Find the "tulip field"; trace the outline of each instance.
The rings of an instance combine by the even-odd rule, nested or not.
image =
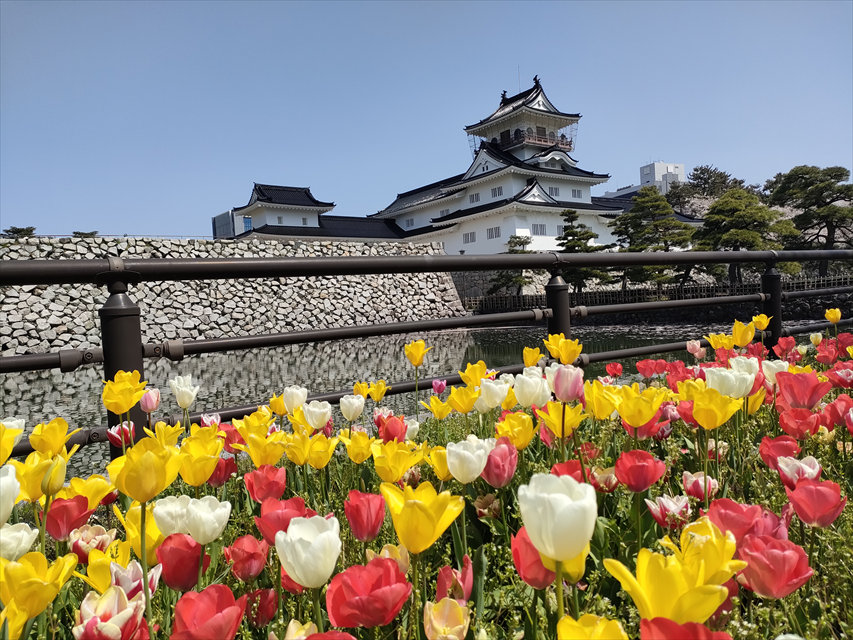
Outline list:
[[[456,388],[438,380],[422,381],[402,416],[385,407],[386,381],[358,381],[338,405],[307,400],[308,389],[282,384],[256,412],[225,424],[214,413],[188,425],[199,389],[187,375],[169,383],[185,418],[180,425],[159,421],[160,390],[149,388],[138,372],[121,372],[103,385],[102,404],[124,421],[109,430],[110,441],[123,452],[98,475],[67,478],[68,459],[85,453],[67,445],[74,428],[55,415],[27,430],[34,452],[21,461],[9,457],[27,425],[11,417],[0,421],[0,637],[103,640],[355,639],[364,640],[608,639],[677,640],[841,639],[853,636],[853,517],[847,505],[853,472],[853,334],[838,331],[839,310],[828,309],[829,330],[800,341],[782,337],[770,352],[760,342],[768,317],[733,323],[732,331],[686,342],[687,360],[647,359],[630,368],[614,361],[598,379],[573,366],[584,346],[557,334],[520,352],[526,369],[516,376],[489,369],[485,362],[468,363]],[[416,381],[431,348],[418,339],[404,347]],[[137,403],[148,418],[146,425],[126,420]]]

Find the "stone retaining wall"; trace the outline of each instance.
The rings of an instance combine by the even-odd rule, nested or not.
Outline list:
[[[448,273],[383,274],[266,279],[212,280],[185,282],[144,282],[131,287],[129,294],[141,307],[143,342],[158,342],[178,338],[199,339],[407,321],[465,315],[459,297]],[[422,255],[443,254],[440,244],[279,241],[246,240],[242,241],[182,240],[135,238],[34,238],[0,240],[0,259],[90,259],[118,255],[124,258],[312,257]],[[100,322],[96,311],[108,297],[105,287],[90,285],[30,286],[0,288],[0,355],[49,352],[65,348],[84,348],[100,346]]]

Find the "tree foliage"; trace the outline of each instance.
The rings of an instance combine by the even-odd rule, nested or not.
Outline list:
[[[34,235],[36,227],[33,226],[23,227],[10,226],[9,228],[3,229],[2,237],[9,238],[17,238],[30,237]]]
[[[735,188],[745,188],[745,182],[741,179],[732,177],[732,175],[711,165],[701,165],[694,168],[688,176],[688,183],[692,189],[695,195],[717,198],[723,195],[725,192]]]
[[[634,205],[630,211],[622,214],[610,224],[621,251],[638,252],[669,251],[689,248],[693,229],[689,224],[677,220],[671,206],[655,187],[643,187],[633,199]],[[653,281],[659,284],[671,280],[671,275],[667,267],[630,267],[623,273],[623,285],[629,280],[640,283]]]
[[[533,280],[530,276],[526,275],[524,271],[516,269],[517,270],[508,270],[498,271],[490,281],[490,287],[487,291],[487,295],[493,295],[503,290],[515,289],[515,295],[521,295],[524,286],[531,284]],[[526,248],[532,241],[531,236],[525,236],[511,235],[507,241],[507,253],[517,254],[518,253],[534,253]]]
[[[779,206],[790,206],[800,211],[793,217],[793,223],[801,233],[794,246],[803,248],[828,249],[853,246],[853,184],[849,184],[850,173],[846,168],[837,166],[824,168],[803,165],[795,167],[786,173],[780,173],[765,183],[764,189],[768,204]]]
[[[99,236],[99,232],[95,230],[95,231],[72,231],[72,237],[77,238],[91,238]]]
[[[561,253],[592,253],[612,249],[615,244],[602,245],[593,243],[599,236],[585,224],[578,222],[579,216],[577,211],[569,209],[562,212],[563,225],[563,233],[557,238]],[[597,280],[604,284],[610,283],[613,279],[606,268],[586,267],[573,267],[569,269],[564,269],[561,275],[566,282],[572,285],[576,294],[580,294],[589,280]]]
[[[711,251],[726,250],[737,251],[741,250],[756,251],[782,249],[800,234],[791,221],[783,218],[783,213],[761,204],[758,196],[743,189],[737,188],[728,191],[711,206],[704,219],[704,226],[693,235],[695,249]],[[741,281],[740,267],[730,267],[730,281]]]

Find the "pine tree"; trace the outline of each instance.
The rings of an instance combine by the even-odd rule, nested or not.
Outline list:
[[[532,283],[533,279],[525,274],[523,270],[505,270],[497,272],[490,282],[491,286],[487,291],[487,295],[493,295],[505,289],[515,289],[515,295],[521,296],[524,286]],[[532,237],[526,236],[511,235],[508,239],[507,244],[507,253],[515,254],[520,253],[534,253],[526,248],[532,241]]]
[[[614,244],[603,245],[593,244],[599,236],[586,225],[578,222],[579,216],[577,211],[569,209],[562,212],[563,226],[563,233],[557,238],[561,253],[593,253],[613,249]],[[565,281],[573,286],[576,295],[581,294],[587,282],[594,279],[603,284],[612,283],[612,278],[606,269],[591,267],[572,267],[563,270],[561,275]]]

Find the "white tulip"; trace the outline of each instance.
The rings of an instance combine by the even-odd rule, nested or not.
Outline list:
[[[556,373],[563,365],[559,362],[552,362],[545,368],[544,373],[549,388],[552,393],[554,390],[554,380]]]
[[[303,405],[303,414],[308,424],[316,431],[323,430],[328,422],[331,418],[331,406],[329,402],[323,401],[314,401]]]
[[[152,511],[157,526],[165,537],[174,533],[180,533],[184,534],[188,533],[186,517],[191,497],[183,494],[178,496],[171,496],[155,501]]]
[[[736,399],[746,397],[749,393],[754,383],[755,377],[755,373],[749,373],[719,368],[705,368],[706,386],[714,389],[723,395]]]
[[[404,418],[404,424],[406,425],[407,429],[405,437],[405,440],[412,441],[416,439],[419,432],[420,425],[418,421],[412,418]]]
[[[728,363],[730,369],[737,371],[754,375],[758,373],[760,366],[759,359],[752,357],[739,356],[729,359]]]
[[[5,524],[10,516],[20,491],[20,482],[17,480],[15,467],[10,464],[0,467],[0,524]]]
[[[288,414],[293,415],[297,408],[301,406],[307,401],[308,391],[306,388],[298,386],[288,386],[283,391],[283,401]]]
[[[514,392],[519,404],[523,407],[529,407],[533,405],[540,406],[544,405],[550,398],[551,393],[546,380],[542,377],[541,373],[536,377],[525,375],[516,376],[514,388]]]
[[[532,476],[528,484],[519,486],[518,501],[523,522],[533,545],[542,555],[555,561],[566,562],[578,556],[592,537],[597,517],[597,505],[595,489],[590,484],[577,482],[572,477],[538,473]]]
[[[771,385],[776,385],[776,374],[782,372],[787,372],[789,367],[788,363],[783,360],[763,360],[761,365],[765,378],[769,381]]]
[[[807,456],[801,460],[787,456],[781,456],[777,458],[777,465],[780,476],[788,480],[787,484],[795,486],[800,479],[819,479],[822,469],[819,461],[812,456]]]
[[[195,401],[200,386],[192,386],[192,375],[180,376],[169,380],[169,384],[172,391],[176,398],[178,405],[183,409],[189,409]]]
[[[8,429],[24,430],[25,424],[25,420],[11,417],[7,417],[0,420],[0,424],[1,423]],[[20,439],[21,439],[22,433],[17,435],[13,444],[17,444]]]
[[[39,535],[39,530],[31,527],[25,523],[19,523],[14,525],[4,524],[0,530],[0,557],[4,558],[11,561],[16,561],[22,556],[28,552]]]
[[[464,484],[471,483],[479,477],[486,465],[489,453],[493,450],[497,441],[493,438],[482,440],[473,435],[469,435],[464,441],[447,444],[446,449],[447,467],[455,479]]]
[[[320,515],[308,518],[296,517],[291,520],[287,531],[279,531],[275,538],[275,546],[282,565],[289,577],[305,588],[320,588],[328,581],[334,570],[342,548],[338,520],[334,517],[327,519]]]
[[[480,388],[481,392],[479,399],[483,399],[488,409],[492,409],[501,405],[506,397],[511,386],[505,382],[482,379]]]
[[[498,379],[501,382],[505,383],[511,388],[513,387],[515,380],[515,376],[507,373],[508,374],[501,374]]]
[[[340,410],[344,418],[350,422],[359,418],[363,413],[365,402],[365,398],[360,395],[346,395],[341,397],[339,405]]]
[[[206,496],[200,499],[191,499],[186,511],[186,519],[187,533],[197,542],[202,545],[208,544],[219,538],[228,522],[231,511],[231,503],[227,501],[220,502],[213,496]]]

